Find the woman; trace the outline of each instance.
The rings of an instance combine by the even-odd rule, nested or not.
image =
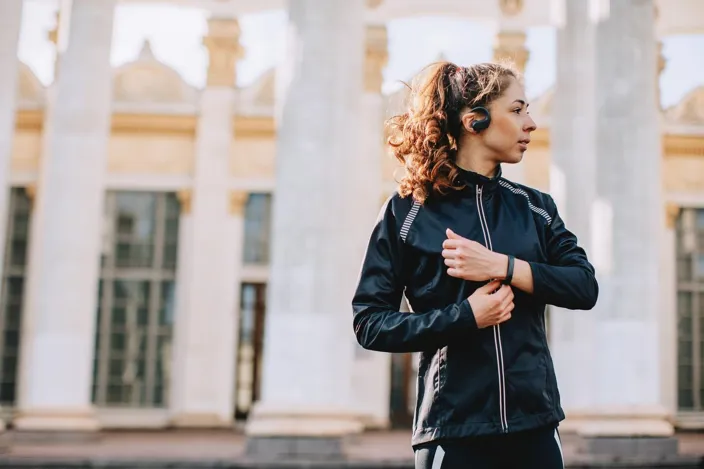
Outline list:
[[[390,120],[392,134],[388,142],[407,171],[396,193],[384,205],[370,239],[353,302],[354,329],[358,342],[366,349],[388,352],[420,352],[417,392],[412,439],[417,469],[477,468],[548,469],[564,467],[557,426],[564,417],[545,331],[544,309],[549,304],[568,309],[592,309],[599,293],[593,267],[572,233],[567,230],[550,195],[501,178],[501,164],[520,163],[536,125],[529,114],[525,92],[518,74],[512,68],[497,64],[479,64],[467,68],[443,62],[429,71],[412,89],[412,104],[409,111]],[[404,294],[413,313],[398,311]]]

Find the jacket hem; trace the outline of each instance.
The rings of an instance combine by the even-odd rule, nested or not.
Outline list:
[[[498,422],[470,423],[459,425],[446,425],[438,427],[427,427],[415,430],[411,440],[412,447],[423,444],[439,440],[456,439],[481,436],[501,435],[506,433],[502,431],[500,423]],[[565,418],[564,412],[559,408],[552,411],[526,417],[522,417],[508,421],[508,433],[513,433],[530,430],[549,425],[556,425]]]

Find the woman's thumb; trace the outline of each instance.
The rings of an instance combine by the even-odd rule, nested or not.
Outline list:
[[[454,233],[450,228],[447,228],[446,230],[446,234],[448,238],[453,239],[453,238],[456,239],[460,237]]]
[[[488,294],[492,293],[500,287],[500,281],[496,280],[495,280],[486,284],[478,289],[483,293]]]

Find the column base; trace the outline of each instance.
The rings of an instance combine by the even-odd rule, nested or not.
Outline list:
[[[636,459],[641,460],[654,461],[672,458],[679,454],[678,438],[674,437],[644,437],[640,436],[628,437],[607,437],[591,436],[593,437],[582,437],[577,449],[580,454],[585,455],[599,457],[607,457],[611,459],[628,460]]]
[[[219,415],[206,413],[186,413],[173,416],[170,421],[171,426],[177,428],[211,429],[219,429],[234,428],[234,419],[224,420]]]
[[[334,460],[344,459],[344,442],[347,436],[363,432],[363,425],[357,413],[345,410],[317,407],[304,408],[299,405],[292,404],[287,407],[275,406],[259,403],[254,406],[245,429],[248,439],[246,453],[249,458],[260,460],[297,460],[301,461]]]
[[[14,439],[50,442],[69,441],[94,441],[99,438],[100,425],[96,415],[92,409],[79,411],[55,410],[41,409],[43,410],[20,410],[17,416],[13,419]]]
[[[345,459],[344,448],[344,437],[321,437],[279,436],[275,437],[253,436],[248,438],[245,453],[248,458],[260,461],[339,461]]]
[[[574,412],[569,414],[565,422],[565,430],[572,430],[580,437],[577,449],[578,453],[589,457],[631,460],[644,460],[651,461],[676,457],[679,453],[678,439],[674,435],[674,428],[665,409],[654,407],[636,407],[630,408],[603,410],[595,412]],[[563,424],[559,429],[563,432]]]
[[[358,418],[362,426],[363,431],[370,430],[386,430],[390,428],[391,424],[389,418],[381,418],[377,416],[362,415]]]
[[[665,409],[657,407],[645,407],[639,406],[585,411],[571,411],[567,413],[567,417],[561,428],[569,429],[584,437],[670,437],[674,435],[674,428],[669,418],[669,414]]]

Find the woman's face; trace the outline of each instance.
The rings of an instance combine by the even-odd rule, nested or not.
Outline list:
[[[536,125],[528,112],[528,105],[523,86],[516,79],[511,79],[511,83],[502,96],[493,101],[488,107],[491,117],[491,122],[488,128],[482,131],[479,135],[484,145],[499,163],[517,163],[521,161],[530,140],[530,133],[536,129]]]

